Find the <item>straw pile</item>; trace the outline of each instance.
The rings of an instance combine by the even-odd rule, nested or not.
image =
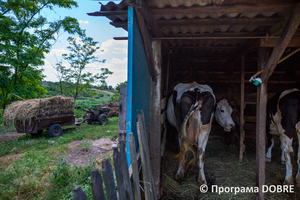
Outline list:
[[[4,115],[3,116],[4,121],[11,122],[15,124],[20,123],[24,125],[26,124],[30,125],[34,117],[47,115],[54,114],[59,114],[63,113],[74,112],[74,108],[75,102],[73,98],[68,98],[61,96],[53,96],[55,97],[40,99],[34,99],[22,101],[13,102],[5,111]]]

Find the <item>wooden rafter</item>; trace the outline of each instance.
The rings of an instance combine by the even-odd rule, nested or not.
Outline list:
[[[141,35],[143,42],[145,52],[148,65],[150,75],[153,81],[156,81],[157,77],[157,76],[156,72],[154,68],[153,55],[152,50],[151,52],[152,47],[152,43],[150,39],[152,37],[150,37],[148,29],[144,19],[139,12],[135,8],[136,12],[137,20],[141,34]]]
[[[113,21],[115,22],[111,22],[109,23],[117,28],[122,28],[127,26],[128,24],[128,22],[126,21]]]
[[[258,32],[224,32],[222,33],[178,33],[174,34],[172,33],[168,33],[164,34],[164,37],[257,37],[266,37],[266,33]],[[156,39],[155,37],[154,39]]]
[[[276,18],[251,18],[253,19],[247,18],[226,18],[206,19],[190,19],[170,20],[157,20],[157,21],[160,26],[171,26],[175,25],[178,26],[203,25],[258,25],[262,26],[269,25],[273,25],[285,19],[283,18],[280,17]]]
[[[291,39],[298,27],[300,22],[300,3],[297,3],[294,8],[292,16],[290,18],[287,23],[277,44],[273,50],[273,51],[267,63],[264,71],[262,75],[262,81],[267,82],[270,77],[275,69],[277,65],[277,63],[280,59],[285,49],[288,45]]]
[[[280,39],[261,39],[260,42],[260,47],[275,47],[279,40]],[[296,37],[298,38],[292,38],[289,42],[287,46],[288,47],[300,47],[300,37]]]
[[[211,6],[200,6],[188,7],[166,8],[154,8],[150,9],[154,15],[173,14],[182,14],[203,13],[209,14],[230,13],[243,13],[258,12],[256,13],[263,12],[290,12],[295,4],[287,3],[275,3],[273,4],[250,4],[246,5],[242,4],[229,5],[215,6],[217,5]]]
[[[90,13],[86,13],[90,16],[126,16],[128,15],[128,11],[127,10],[123,10],[121,11],[98,11]]]
[[[159,27],[156,20],[154,19],[152,11],[149,8],[145,1],[146,0],[137,0],[135,8],[136,8],[136,12],[139,12],[140,14],[144,19],[147,25],[154,36],[154,37],[158,37],[163,35],[162,34],[159,29]]]

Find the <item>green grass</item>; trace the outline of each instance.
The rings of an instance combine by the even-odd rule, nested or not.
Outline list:
[[[105,137],[116,138],[118,134],[118,118],[110,118],[108,124],[104,126],[84,124],[80,126],[71,126],[63,128],[63,135],[57,138],[50,138],[46,130],[40,135],[34,137],[25,135],[16,141],[6,142],[0,144],[0,169],[0,199],[72,199],[72,189],[77,185],[81,185],[83,189],[87,194],[90,200],[91,195],[90,182],[90,173],[95,164],[95,160],[90,160],[88,167],[72,167],[66,163],[65,157],[61,156],[69,150],[68,144],[75,140],[93,140]],[[9,158],[17,155],[22,154],[21,157],[11,160]],[[54,141],[54,143],[49,143],[49,140]]]

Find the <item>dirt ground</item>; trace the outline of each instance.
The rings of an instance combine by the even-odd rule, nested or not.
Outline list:
[[[87,165],[87,163],[92,156],[93,160],[94,158],[101,164],[102,159],[110,155],[112,157],[113,153],[112,146],[113,144],[117,144],[117,139],[104,138],[100,138],[100,139],[92,141],[92,148],[91,148],[87,150],[80,150],[80,145],[83,141],[74,141],[69,144],[70,149],[67,153],[68,163],[73,166],[75,165],[83,167]]]
[[[20,136],[24,134],[24,133],[11,132],[7,132],[3,133],[0,132],[0,143],[11,141],[17,140]]]
[[[79,166],[85,167],[87,165],[90,158],[96,159],[99,163],[99,167],[101,167],[101,163],[102,159],[108,156],[111,156],[111,159],[113,154],[112,145],[118,143],[117,138],[112,139],[108,138],[100,138],[100,139],[92,141],[92,147],[86,150],[80,150],[80,145],[82,141],[74,141],[70,143],[69,144],[69,150],[66,154],[66,155],[68,159],[68,163],[72,166],[76,165]],[[11,132],[7,132],[5,133],[0,133],[0,143],[12,141],[17,140],[21,136],[25,134],[23,133]],[[20,155],[8,156],[1,157],[0,161],[2,161],[0,163],[6,162],[6,160],[16,160],[21,154]]]

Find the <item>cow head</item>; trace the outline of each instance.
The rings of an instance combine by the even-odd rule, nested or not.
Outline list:
[[[231,116],[232,112],[232,108],[229,104],[226,99],[222,99],[224,100],[219,101],[216,106],[215,117],[218,123],[223,127],[226,132],[230,132],[230,131],[234,130],[235,126],[235,124]]]

